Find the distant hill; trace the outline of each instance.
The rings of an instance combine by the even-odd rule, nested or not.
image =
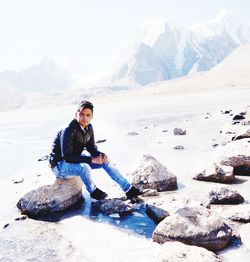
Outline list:
[[[33,65],[19,72],[12,71],[6,70],[0,73],[0,84],[1,82],[0,90],[7,84],[23,92],[50,91],[54,91],[64,89],[70,87],[73,80],[70,74],[63,68],[51,59],[44,57],[38,65]]]

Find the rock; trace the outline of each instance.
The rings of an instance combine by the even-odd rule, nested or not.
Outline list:
[[[143,155],[143,157],[139,166],[134,172],[128,175],[132,178],[132,183],[137,186],[146,189],[148,188],[155,189],[158,191],[162,191],[173,190],[177,189],[177,177],[158,161],[153,157],[149,155]]]
[[[159,223],[168,216],[169,216],[169,213],[165,210],[161,208],[157,207],[156,206],[147,204],[146,207],[146,212],[150,218],[151,217],[157,224]]]
[[[174,128],[173,132],[175,136],[176,135],[186,135],[186,130],[181,128]]]
[[[169,241],[178,241],[182,242],[186,244],[199,246],[214,251],[222,249],[227,245],[229,241],[232,234],[232,229],[228,225],[224,223],[224,220],[220,217],[213,215],[210,210],[205,208],[199,207],[200,208],[195,207],[191,208],[187,207],[178,210],[175,214],[167,217],[162,221],[158,225],[155,230],[153,234],[153,240],[159,243],[163,243]]]
[[[221,111],[222,114],[231,114],[229,113],[233,110],[224,110],[226,111]]]
[[[21,216],[14,219],[14,220],[18,221],[27,219],[27,216]]]
[[[233,118],[233,120],[242,120],[246,118],[242,115],[240,113],[239,115],[235,115]]]
[[[8,227],[9,225],[9,223],[8,223],[4,225],[3,228],[4,229]]]
[[[61,234],[56,232],[55,227],[52,223],[43,222],[30,219],[20,221],[15,221],[7,228],[1,232],[0,237],[0,261],[69,261],[76,261],[76,258],[74,254],[74,250],[72,246],[72,243],[65,238],[63,238]]]
[[[24,182],[24,178],[22,177],[21,178],[17,178],[17,179],[11,181],[15,184],[22,183]]]
[[[197,174],[193,179],[203,181],[215,182],[222,183],[230,183],[234,181],[235,179],[234,173],[233,172],[233,168],[229,166],[219,166],[218,164],[214,163],[208,167],[202,171],[203,172]]]
[[[136,136],[140,134],[134,131],[131,132],[129,132],[128,135],[131,136]]]
[[[240,205],[229,209],[224,212],[223,217],[225,217],[230,220],[239,222],[244,223],[249,223],[250,221],[250,206],[248,203],[247,205],[243,204],[245,205]]]
[[[173,149],[180,150],[184,150],[184,146],[180,145],[176,145]]]
[[[232,139],[233,141],[242,139],[246,138],[250,138],[250,129],[248,126],[247,129],[246,127],[244,131],[241,127],[241,130],[235,134],[235,135]]]
[[[36,161],[45,161],[49,159],[49,155],[45,155],[43,156]]]
[[[244,198],[240,195],[240,193],[235,190],[226,187],[222,187],[222,188],[215,189],[210,192],[209,193],[210,204],[239,204],[243,202],[244,202]]]
[[[240,139],[242,140],[237,140],[229,143],[224,146],[220,147],[215,154],[216,161],[222,165],[233,166],[231,167],[244,166],[250,166],[250,153],[249,155],[250,149],[250,144],[249,139]]]
[[[82,197],[82,180],[78,177],[74,177],[66,179],[57,179],[53,185],[45,185],[31,191],[26,194],[18,201],[17,206],[21,211],[22,213],[27,215],[30,217],[35,217],[64,210],[77,203]]]
[[[163,132],[167,132],[169,131],[165,129],[163,130],[161,131]]]
[[[146,197],[157,196],[159,195],[159,192],[157,190],[153,189],[147,189],[146,191],[145,189],[145,193],[144,191],[142,197]]]
[[[124,216],[132,213],[133,212],[133,208],[129,205],[124,202],[123,200],[119,199],[105,199],[97,201],[91,204],[94,209],[99,211],[106,215],[117,214],[119,214],[119,216]]]
[[[236,155],[238,156],[234,156],[226,158],[220,162],[224,165],[226,165],[234,167],[243,166],[250,166],[250,156],[242,155]]]
[[[106,139],[101,139],[103,140],[97,140],[96,143],[102,143],[106,142]]]
[[[162,245],[161,246],[161,252],[157,255],[157,259],[153,261],[158,262],[183,262],[181,261],[190,262],[221,262],[221,259],[212,252],[204,248],[195,246],[186,245],[180,242],[174,241],[170,242],[167,242]]]
[[[242,165],[234,167],[234,169],[233,173],[237,176],[237,175],[240,176],[250,176],[250,166],[247,166]]]
[[[174,214],[178,209],[188,207],[201,207],[210,208],[210,202],[208,198],[201,199],[203,198],[196,199],[192,198],[172,192],[162,192],[157,198],[153,198],[145,199],[144,202],[149,205],[152,205],[167,211],[170,215]]]

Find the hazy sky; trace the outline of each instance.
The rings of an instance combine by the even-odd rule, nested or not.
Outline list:
[[[7,69],[20,70],[40,61],[45,56],[49,57],[62,64],[67,60],[76,58],[82,62],[87,68],[93,71],[107,69],[113,64],[113,53],[125,43],[134,38],[137,30],[144,18],[156,18],[163,17],[168,18],[180,24],[191,25],[197,22],[202,21],[210,20],[216,17],[222,9],[226,9],[230,10],[237,15],[249,20],[250,0],[244,0],[7,0],[6,0],[0,0],[0,71]]]

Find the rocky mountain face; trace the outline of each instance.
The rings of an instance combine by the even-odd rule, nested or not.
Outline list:
[[[156,81],[166,80],[186,75],[191,73],[209,70],[219,63],[235,49],[240,46],[250,42],[250,26],[236,19],[227,12],[223,12],[215,19],[209,22],[196,25],[190,28],[182,27],[166,20],[152,21],[145,22],[138,34],[138,38],[125,49],[118,62],[112,78],[113,83],[124,81],[136,83],[143,85]]]

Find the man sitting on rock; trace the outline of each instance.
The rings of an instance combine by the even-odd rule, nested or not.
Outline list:
[[[91,175],[92,169],[103,168],[108,174],[122,189],[126,194],[127,198],[131,199],[143,193],[137,188],[131,185],[109,161],[107,155],[99,151],[95,143],[93,127],[90,123],[93,117],[93,110],[94,106],[91,102],[83,100],[79,102],[74,118],[65,129],[59,131],[53,143],[49,160],[50,166],[57,177],[58,178],[66,178],[72,176],[80,176],[92,198],[99,200],[106,198],[108,195],[97,187],[92,180]],[[90,153],[90,157],[82,153],[85,148]]]

